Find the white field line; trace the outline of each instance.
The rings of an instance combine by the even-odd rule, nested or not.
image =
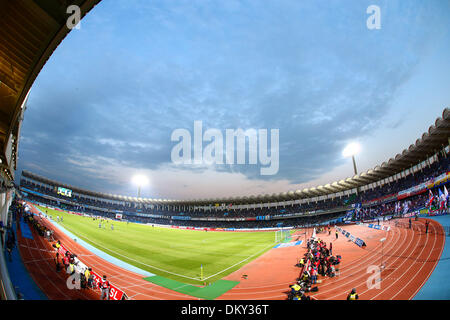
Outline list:
[[[203,279],[195,277],[191,277],[179,274],[159,268],[155,266],[147,264],[129,257],[119,253],[115,251],[101,245],[84,236],[81,236],[78,234],[79,237],[87,240],[92,243],[109,251],[125,258],[136,262],[142,265],[167,273],[184,278],[199,281],[207,280],[208,279],[224,272],[236,266],[265,250],[270,246],[273,246],[273,243],[270,243],[270,245],[266,246],[261,250],[247,257],[243,260],[221,271]],[[66,226],[63,227],[67,229],[72,233],[76,234],[75,232]]]
[[[267,247],[272,246],[273,246],[273,243],[269,244],[271,245],[266,246],[261,250],[249,256],[245,259],[225,269],[207,277],[203,280],[206,280],[217,275],[222,273],[236,266],[256,255],[267,249]]]
[[[125,258],[127,259],[157,270],[174,275],[185,278],[193,280],[201,280],[199,279],[190,277],[179,274],[169,271],[162,269],[152,265],[147,264],[129,257],[110,249],[102,245],[101,245],[94,241],[84,236],[77,235],[81,238],[83,238],[96,245],[107,250],[108,251]],[[73,233],[76,234],[66,226],[63,227],[66,228]]]

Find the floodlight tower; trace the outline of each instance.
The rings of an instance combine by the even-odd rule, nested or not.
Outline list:
[[[348,144],[344,149],[342,153],[344,157],[352,157],[354,172],[355,175],[357,175],[357,169],[356,165],[355,156],[360,150],[361,149],[359,144],[355,142]],[[357,196],[359,193],[359,189],[357,186],[356,190]]]
[[[352,158],[354,170],[355,175],[357,175],[357,169],[356,165],[355,156],[360,150],[361,149],[359,144],[357,143],[349,143],[345,148],[342,153],[344,157],[349,157],[351,156]]]
[[[146,176],[142,175],[135,175],[133,178],[133,182],[138,188],[138,198],[142,197],[141,196],[141,189],[142,187],[147,185],[148,183],[148,179]]]

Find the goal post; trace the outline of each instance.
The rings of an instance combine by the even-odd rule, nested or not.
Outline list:
[[[286,230],[280,229],[282,230],[277,230],[275,233],[275,243],[282,242],[283,242],[289,239],[290,237],[290,230]]]

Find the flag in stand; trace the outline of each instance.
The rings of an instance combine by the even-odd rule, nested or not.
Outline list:
[[[439,191],[439,196],[440,210],[443,210],[445,205],[446,200],[445,195],[441,190],[440,188]]]
[[[428,205],[430,208],[431,211],[431,205],[434,199],[434,195],[430,189],[429,191],[429,201]]]
[[[447,206],[449,194],[444,184],[444,188],[445,204],[445,208],[447,208]]]
[[[403,214],[406,214],[407,213],[409,209],[409,205],[408,201],[405,201],[404,203],[403,210]]]

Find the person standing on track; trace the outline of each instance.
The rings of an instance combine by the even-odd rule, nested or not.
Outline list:
[[[317,278],[318,272],[316,267],[314,266],[311,271],[311,276],[312,284],[316,284],[317,282]]]
[[[66,254],[63,258],[62,260],[64,265],[65,270],[69,270],[68,269],[70,263],[68,255]]]
[[[100,300],[104,300],[105,296],[107,301],[108,300],[109,300],[110,289],[110,285],[108,280],[107,282],[107,276],[105,275],[103,275],[103,277],[101,281],[100,287],[101,291],[101,296]]]
[[[427,235],[428,231],[429,225],[428,219],[425,223],[425,232]]]
[[[94,277],[92,273],[92,268],[89,267],[88,269],[89,277],[87,278],[87,282],[88,288],[95,289],[96,289],[96,282],[94,281]]]
[[[356,290],[354,287],[347,297],[347,300],[358,300],[359,298],[358,293],[357,295]]]
[[[55,252],[56,250],[55,257],[55,263],[58,264],[59,264],[59,250],[61,246],[60,240],[59,240],[54,244]]]
[[[338,232],[336,229],[335,233],[336,241],[338,238]]]

